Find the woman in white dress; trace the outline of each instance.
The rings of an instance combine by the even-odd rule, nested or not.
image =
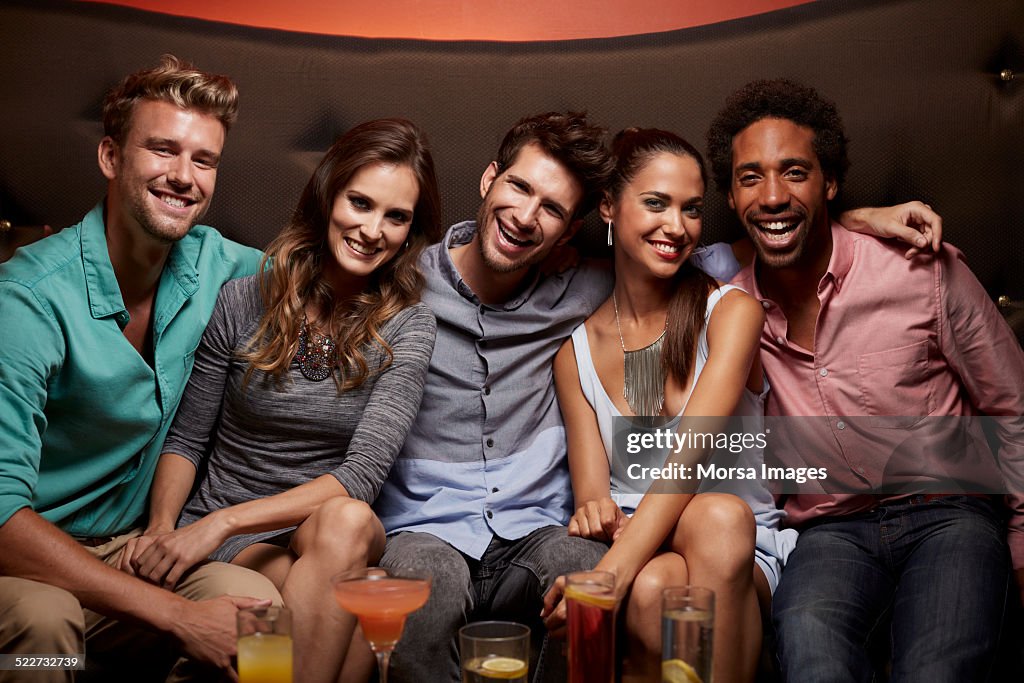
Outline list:
[[[710,424],[695,417],[745,415],[744,431],[756,431],[762,423],[765,386],[757,356],[764,315],[758,302],[738,288],[722,285],[687,261],[700,239],[706,175],[700,153],[681,138],[667,131],[627,129],[615,137],[616,175],[599,209],[614,247],[616,283],[612,295],[566,342],[555,360],[556,385],[567,429],[571,478],[577,508],[568,533],[611,543],[610,550],[597,568],[615,573],[617,594],[623,598],[629,645],[625,672],[641,679],[660,680],[660,589],[670,585],[694,584],[713,589],[716,595],[714,679],[717,683],[753,681],[761,645],[761,610],[767,609],[786,556],[795,544],[795,532],[778,530],[779,513],[770,494],[756,481],[731,482],[732,488],[701,486],[697,495],[664,486],[662,494],[644,493],[651,480],[635,481],[636,465],[661,468],[669,453],[662,449],[633,455],[614,445],[616,432],[626,430],[622,416],[663,416],[661,427],[705,432]],[[759,467],[764,453],[756,448],[743,451],[731,465]],[[650,421],[625,423],[633,434],[650,429]]]

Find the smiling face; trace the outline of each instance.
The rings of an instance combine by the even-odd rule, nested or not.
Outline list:
[[[143,100],[136,104],[120,145],[108,136],[100,142],[99,159],[101,169],[108,180],[109,210],[118,214],[110,218],[114,222],[136,228],[156,241],[167,244],[180,240],[205,214],[214,192],[217,170],[225,139],[225,127],[213,116],[194,110],[182,109],[168,102]]]
[[[335,198],[328,226],[327,245],[333,260],[325,260],[325,271],[334,281],[336,288],[341,287],[346,283],[358,285],[380,267],[395,257],[408,237],[419,193],[419,186],[415,173],[409,166],[374,161],[358,169]]]
[[[661,151],[647,160],[621,189],[613,200],[607,198],[600,204],[602,220],[614,222],[614,244],[617,269],[636,267],[658,278],[671,278],[692,252],[700,238],[703,207],[704,184],[697,161],[690,156]]]
[[[477,219],[477,240],[483,264],[491,270],[500,273],[510,273],[527,268],[543,260],[554,247],[568,241],[580,223],[572,218],[583,195],[582,186],[565,166],[544,152],[538,145],[532,143],[523,146],[509,168],[499,171],[496,162],[490,165],[481,179],[482,204]]]
[[[817,262],[829,245],[829,222],[827,201],[835,197],[837,186],[835,180],[825,177],[813,148],[814,134],[811,129],[783,119],[766,118],[753,123],[733,138],[733,172],[728,198],[730,206],[735,210],[753,242],[760,261],[770,268],[791,268]]]

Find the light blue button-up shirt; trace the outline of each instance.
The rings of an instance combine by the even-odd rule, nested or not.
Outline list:
[[[0,525],[18,510],[28,506],[73,536],[113,535],[133,527],[143,513],[160,449],[192,367],[194,354],[223,282],[256,271],[261,253],[225,239],[211,227],[197,226],[172,247],[158,286],[152,317],[153,367],[148,364],[121,332],[129,320],[107,251],[102,203],[77,224],[35,244],[21,248],[9,262],[0,265],[0,419]]]
[[[516,298],[502,305],[483,305],[462,279],[452,261],[449,249],[471,241],[476,225],[468,221],[451,227],[442,243],[428,248],[420,261],[427,283],[422,299],[434,310],[439,327],[419,413],[375,507],[389,534],[404,531],[426,532],[437,536],[472,558],[480,558],[493,536],[516,540],[539,528],[568,522],[573,502],[567,464],[564,428],[554,390],[552,361],[564,338],[611,294],[612,276],[610,264],[589,263],[558,275],[536,277]]]

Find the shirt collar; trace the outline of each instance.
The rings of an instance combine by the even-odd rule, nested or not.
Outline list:
[[[837,292],[841,290],[842,285],[852,265],[856,241],[856,237],[838,223],[833,221],[830,226],[832,241],[832,251],[826,271],[822,279],[822,285],[826,279],[830,279],[834,284]],[[769,301],[760,289],[757,275],[758,261],[755,253],[753,262],[739,273],[735,281],[753,296],[762,302]]]
[[[81,249],[88,297],[91,313],[94,318],[102,318],[125,312],[125,308],[118,283],[111,263],[105,235],[104,210],[104,199],[86,215],[81,224],[80,231]]]
[[[856,237],[834,220],[831,224],[832,251],[829,263],[824,278],[831,278],[835,286],[836,292],[841,291],[842,285],[851,268],[854,256]]]
[[[127,324],[127,316],[120,289],[110,259],[105,231],[104,212],[105,199],[92,209],[82,221],[80,231],[81,247],[88,299],[93,318],[101,318],[122,314],[123,321]],[[196,266],[201,242],[191,232],[172,246],[161,279],[161,287],[169,275],[182,289],[189,298],[199,288],[199,278]]]
[[[443,277],[460,295],[476,304],[480,304],[479,299],[462,277],[451,258],[450,249],[467,244],[472,241],[477,229],[476,221],[464,221],[451,226],[441,242],[439,252],[439,269]],[[541,276],[539,269],[534,268],[527,286],[523,287],[517,296],[501,305],[492,307],[507,310],[517,309],[527,301],[540,280]]]

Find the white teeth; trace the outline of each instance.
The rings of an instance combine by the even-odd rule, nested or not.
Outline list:
[[[182,199],[165,195],[161,195],[160,198],[162,201],[170,206],[177,208],[185,208],[186,202]]]
[[[770,232],[785,232],[795,227],[796,223],[774,222],[762,223],[760,225],[761,229]]]
[[[514,246],[523,247],[532,245],[532,241],[518,239],[514,237],[505,230],[499,221],[498,225],[498,229],[504,239]]]
[[[360,243],[354,241],[348,238],[344,239],[348,245],[355,251],[362,254],[367,255],[373,255],[378,249],[366,246]]]
[[[680,246],[676,245],[658,242],[651,242],[650,244],[657,250],[666,253],[677,253],[681,250]]]

